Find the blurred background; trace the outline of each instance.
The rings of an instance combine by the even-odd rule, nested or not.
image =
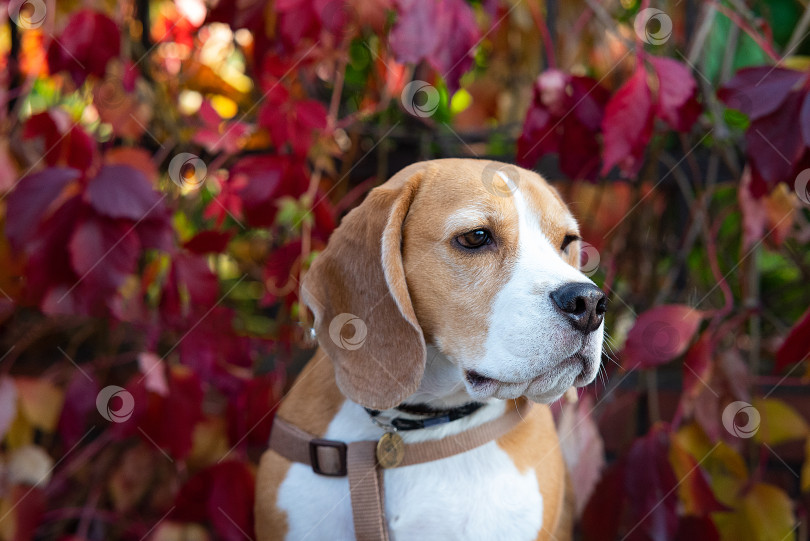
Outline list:
[[[807,540],[810,481],[810,310],[810,97],[810,5],[805,0],[676,2],[520,0],[130,0],[0,1],[0,496],[0,540],[252,540],[255,463],[266,446],[275,408],[313,350],[307,315],[299,303],[299,281],[343,215],[397,170],[418,160],[454,156],[492,158],[534,169],[558,186],[583,226],[583,270],[610,295],[602,375],[572,404],[553,404],[577,494],[578,539]]]

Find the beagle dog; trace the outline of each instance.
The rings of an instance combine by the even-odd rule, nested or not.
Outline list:
[[[572,386],[585,386],[595,379],[601,358],[606,297],[579,269],[578,224],[555,189],[536,173],[503,163],[468,159],[441,159],[409,165],[370,193],[362,204],[348,214],[305,276],[301,297],[313,314],[319,348],[278,408],[275,421],[312,437],[309,450],[355,442],[380,440],[396,426],[405,448],[460,437],[511,413],[521,418],[495,439],[440,459],[380,470],[383,526],[391,540],[566,540],[572,536],[573,497],[549,405]],[[271,447],[264,453],[257,473],[256,532],[259,540],[352,540],[358,537],[349,480],[335,471],[325,474],[312,464],[291,460]]]

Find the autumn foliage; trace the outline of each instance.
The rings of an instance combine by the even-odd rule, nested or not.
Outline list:
[[[73,3],[16,0],[3,3],[0,54],[0,467],[0,539],[252,539],[255,464],[267,441],[276,406],[311,351],[307,314],[299,302],[299,281],[344,213],[401,166],[436,156],[492,157],[538,170],[557,185],[583,225],[583,268],[611,296],[603,377],[583,392],[579,404],[554,405],[577,493],[578,533],[583,539],[788,539],[807,516],[810,481],[810,407],[806,401],[810,345],[810,75],[802,5],[792,2],[622,3],[449,0],[290,0],[204,3],[200,0]]]

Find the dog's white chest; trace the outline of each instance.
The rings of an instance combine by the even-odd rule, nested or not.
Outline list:
[[[384,480],[386,513],[391,541],[426,540],[531,540],[536,538],[542,522],[543,503],[534,471],[520,472],[507,454],[494,441],[476,449],[438,461],[385,471]],[[324,477],[314,474],[309,466],[295,462],[279,489],[277,505],[286,512],[288,521],[287,540],[353,540],[354,536],[348,479]],[[347,401],[331,423],[324,438],[348,442],[379,438],[379,430],[368,422],[368,416],[359,406]]]

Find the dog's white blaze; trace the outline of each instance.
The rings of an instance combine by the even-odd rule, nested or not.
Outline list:
[[[481,540],[507,539],[518,541],[535,539],[542,525],[543,502],[534,471],[520,472],[508,454],[493,441],[476,449],[437,461],[384,471],[384,482],[386,514],[392,541],[415,539],[424,540]],[[354,535],[348,479],[315,475],[309,466],[294,462],[279,489],[277,505],[287,513],[288,540],[354,540]],[[371,422],[367,413],[359,405],[347,400],[331,422],[324,438],[348,442],[378,439],[384,432]],[[443,438],[495,418],[504,413],[505,402],[494,401],[472,415],[460,420],[423,430],[401,433],[406,443]]]
[[[592,283],[587,277],[564,261],[556,248],[544,234],[537,216],[530,209],[519,188],[513,195],[519,220],[518,229],[518,255],[516,264],[508,281],[502,290],[496,294],[490,314],[484,358],[468,366],[489,377],[514,384],[502,386],[495,395],[501,398],[513,398],[527,393],[529,382],[542,372],[553,371],[556,364],[577,352],[583,344],[583,337],[572,331],[570,324],[553,306],[549,293],[564,284],[574,282]],[[529,397],[546,403],[560,397],[572,383],[576,374],[570,368],[550,376],[540,393]],[[601,331],[597,331],[599,344],[601,351]],[[588,342],[596,339],[588,337]]]

